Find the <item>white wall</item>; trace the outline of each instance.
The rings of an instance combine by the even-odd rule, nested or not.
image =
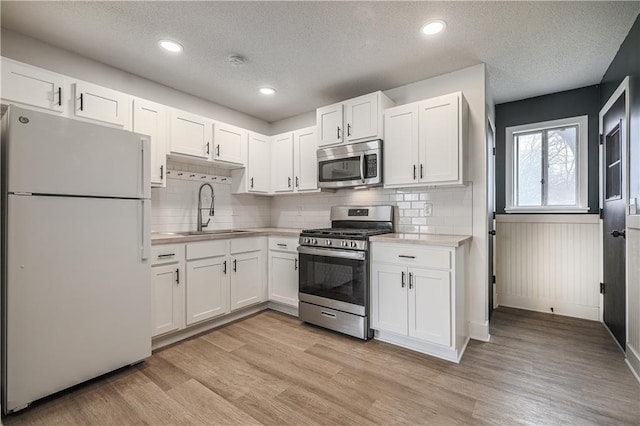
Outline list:
[[[271,128],[267,122],[245,114],[185,93],[85,57],[9,30],[1,28],[0,50],[1,55],[9,58],[126,93],[173,107],[211,118],[258,132],[269,134]]]

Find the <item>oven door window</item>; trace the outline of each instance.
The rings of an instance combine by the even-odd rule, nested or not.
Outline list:
[[[320,161],[319,164],[319,182],[351,181],[360,179],[361,173],[360,157],[350,157],[348,158]]]
[[[362,260],[355,260],[324,256],[304,254],[299,254],[300,260],[299,291],[303,293],[340,301],[361,306],[365,306],[366,291],[365,287],[367,280],[366,262]]]

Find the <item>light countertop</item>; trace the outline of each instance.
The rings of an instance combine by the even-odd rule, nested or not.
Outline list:
[[[471,240],[472,237],[468,235],[456,235],[434,234],[418,234],[396,233],[389,233],[370,237],[370,242],[377,242],[411,244],[432,245],[452,247],[458,247]]]
[[[208,234],[208,233],[193,235],[182,235],[178,232],[174,233],[166,232],[152,232],[151,239],[153,245],[177,243],[184,243],[211,240],[240,238],[262,236],[298,237],[302,229],[284,228],[245,228],[243,229],[237,229],[246,232]]]

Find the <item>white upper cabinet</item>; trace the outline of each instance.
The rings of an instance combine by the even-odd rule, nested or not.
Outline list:
[[[465,154],[468,122],[468,105],[461,91],[446,95],[388,109],[385,112],[385,125],[384,150],[385,154],[384,169],[384,187],[463,185],[465,180]]]
[[[167,117],[167,109],[165,106],[141,99],[134,99],[133,118],[133,131],[150,136],[151,146],[151,174],[150,178],[152,186],[166,186],[166,140],[168,124]]]
[[[265,193],[269,192],[270,184],[270,166],[271,162],[270,141],[269,137],[259,134],[251,132],[249,135],[247,172],[249,179],[249,185],[248,192],[254,192]]]
[[[293,135],[292,131],[278,135],[272,137],[271,153],[272,153],[271,161],[272,167],[271,181],[272,185],[272,191],[276,193],[293,192],[294,181],[293,170],[294,162]]]
[[[170,153],[187,155],[200,158],[207,159],[211,158],[212,146],[212,120],[193,114],[178,110],[171,110],[170,115]]]
[[[214,144],[214,148],[211,154],[212,161],[220,161],[242,165],[244,164],[243,155],[246,148],[247,138],[248,132],[244,129],[224,123],[218,122],[214,122],[214,134],[213,138]]]
[[[25,106],[41,108],[53,112],[60,113],[64,112],[66,104],[65,100],[68,95],[64,76],[34,67],[32,67],[2,58],[1,93],[3,103],[17,103]]]
[[[336,104],[317,109],[316,117],[319,135],[318,142],[319,147],[377,139],[383,139],[383,109],[393,106],[393,102],[382,92],[378,91]]]
[[[129,120],[131,104],[131,96],[120,92],[85,82],[77,81],[73,84],[74,92],[74,105],[73,109],[75,117],[99,122],[103,124],[109,124],[127,129],[130,129]]]
[[[295,176],[294,181],[295,191],[299,192],[314,191],[318,191],[317,179],[318,172],[317,153],[316,155],[318,139],[316,128],[314,125],[313,127],[297,130],[293,132],[294,149],[294,172]]]
[[[418,167],[417,160],[419,155],[418,132],[418,114],[419,110],[417,102],[388,109],[384,113],[385,130],[384,149],[384,186],[399,185],[416,182],[418,177]]]
[[[319,135],[318,146],[321,147],[331,145],[339,144],[343,142],[343,104],[339,103],[317,109],[316,119]]]

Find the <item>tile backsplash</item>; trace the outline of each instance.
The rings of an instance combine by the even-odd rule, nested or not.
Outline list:
[[[330,207],[337,205],[375,205],[390,204],[396,206],[396,231],[404,233],[446,234],[472,235],[472,187],[470,183],[463,187],[439,188],[391,189],[374,188],[357,190],[345,189],[332,192],[275,196],[271,197],[254,195],[231,195],[231,185],[215,183],[215,214],[211,219],[208,229],[248,228],[257,227],[316,228],[330,226]],[[167,188],[152,188],[152,231],[186,231],[196,229],[197,195],[201,182],[175,179],[167,179]],[[222,176],[230,176],[230,171],[207,166],[168,161],[167,168],[173,170]],[[208,207],[211,201],[208,189],[203,192],[203,207]],[[209,218],[207,210],[203,210],[204,222]]]

